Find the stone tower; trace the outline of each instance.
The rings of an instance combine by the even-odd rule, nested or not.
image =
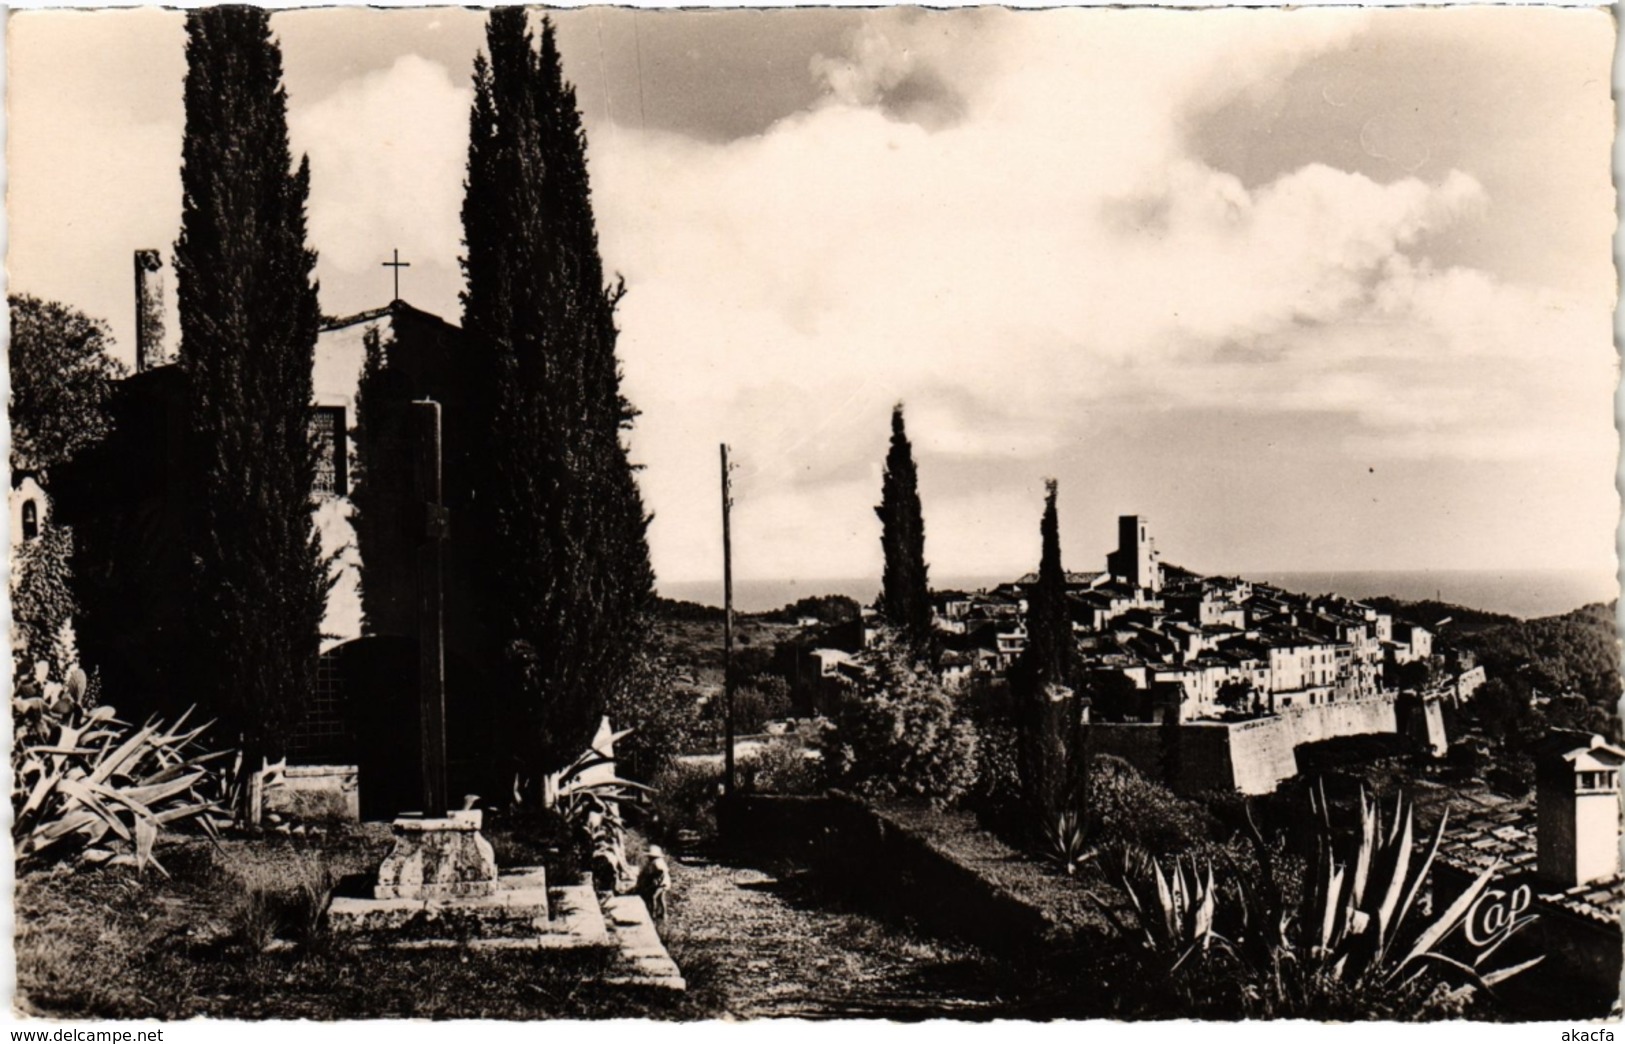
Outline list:
[[[1145,517],[1136,515],[1121,515],[1118,521],[1118,549],[1108,555],[1108,573],[1133,587],[1148,589],[1155,594],[1161,589],[1161,571],[1157,564],[1154,544],[1149,535],[1149,523]]]
[[[164,346],[165,320],[164,285],[160,252],[153,249],[135,250],[134,261],[136,300],[136,371],[141,372],[161,366],[167,361]]]
[[[1606,743],[1601,736],[1555,731],[1541,746],[1537,754],[1538,869],[1540,877],[1558,887],[1566,889],[1616,875],[1619,871],[1620,765],[1625,762],[1625,752]]]

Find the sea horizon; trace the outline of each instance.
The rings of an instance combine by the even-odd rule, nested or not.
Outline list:
[[[1562,614],[1589,604],[1613,601],[1620,594],[1616,577],[1591,571],[1527,569],[1451,570],[1273,570],[1216,572],[1210,575],[1236,575],[1306,595],[1335,594],[1358,600],[1386,596],[1405,601],[1435,600],[1481,611],[1528,619]],[[880,591],[880,577],[734,580],[734,605],[739,612],[756,613],[776,610],[805,597],[842,595],[870,605]],[[657,583],[658,594],[667,598],[720,607],[724,599],[721,579],[713,581],[673,581]],[[1014,579],[1019,575],[947,574],[932,578],[933,590],[985,590]]]

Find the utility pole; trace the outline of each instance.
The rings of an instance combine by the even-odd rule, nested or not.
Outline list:
[[[724,795],[733,795],[735,783],[734,686],[733,655],[733,625],[730,515],[732,504],[730,470],[727,445],[720,445],[721,466],[722,526],[724,566],[724,761]]]

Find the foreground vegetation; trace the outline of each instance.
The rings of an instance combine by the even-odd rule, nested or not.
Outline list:
[[[386,829],[371,829],[317,840],[187,841],[161,853],[172,877],[114,870],[74,873],[66,868],[23,876],[17,888],[17,1005],[26,1013],[56,1017],[128,1018],[335,1019],[392,1017],[531,1018],[628,1016],[661,1010],[661,1000],[591,985],[611,956],[600,952],[549,954],[354,951],[323,932],[319,914],[331,884],[349,874],[373,871],[390,846]]]

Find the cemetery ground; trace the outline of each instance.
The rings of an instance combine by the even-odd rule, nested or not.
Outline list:
[[[994,1016],[1018,990],[1013,973],[973,948],[946,943],[831,898],[808,875],[781,867],[764,870],[685,851],[674,861],[671,906],[661,934],[690,984],[686,993],[612,986],[601,982],[613,957],[604,951],[358,950],[327,932],[319,919],[329,880],[373,871],[392,843],[386,826],[368,825],[314,837],[183,839],[159,847],[167,875],[115,867],[75,871],[66,865],[22,875],[16,889],[17,1007],[24,1013],[52,1017],[109,1018],[339,1019],[412,1017],[506,1019],[637,1017],[669,1018]]]

